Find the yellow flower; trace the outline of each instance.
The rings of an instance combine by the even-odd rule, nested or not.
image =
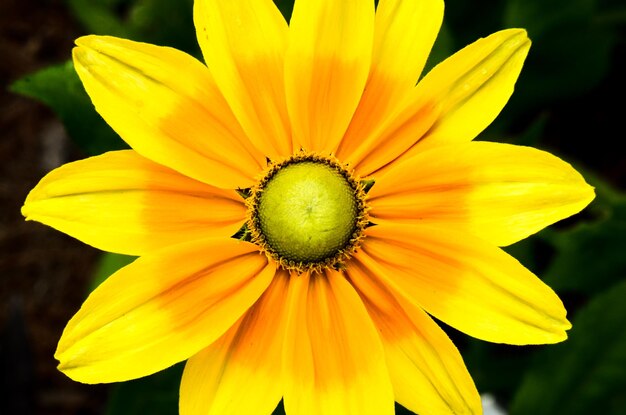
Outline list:
[[[531,43],[523,29],[505,30],[479,40],[450,57],[417,82],[442,21],[442,0],[381,0],[376,11],[373,1],[297,0],[289,26],[270,0],[195,0],[195,25],[206,65],[177,50],[103,36],[80,37],[74,50],[75,67],[99,114],[134,150],[112,152],[66,165],[48,174],[29,195],[22,210],[27,219],[43,222],[100,249],[141,257],[116,273],[93,292],[67,326],[56,350],[60,370],[75,380],[88,383],[121,381],[146,376],[188,358],[181,385],[180,414],[270,414],[282,397],[288,414],[392,414],[395,401],[420,414],[481,413],[480,398],[457,350],[429,314],[478,339],[509,344],[555,343],[564,340],[570,326],[560,299],[532,273],[500,249],[584,208],[594,197],[593,190],[571,166],[546,152],[513,145],[471,141],[494,119],[508,100]]]

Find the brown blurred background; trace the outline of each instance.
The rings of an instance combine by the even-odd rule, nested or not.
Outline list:
[[[0,415],[25,415],[33,413],[44,415],[98,414],[102,412],[106,388],[83,385],[72,381],[56,370],[53,355],[61,330],[85,297],[87,286],[98,252],[63,234],[47,227],[25,222],[20,213],[20,208],[29,190],[52,168],[71,160],[84,157],[73,145],[60,122],[48,108],[32,100],[7,92],[7,86],[13,81],[48,65],[62,62],[69,58],[74,39],[81,33],[61,0],[1,0],[0,5],[0,363]]]

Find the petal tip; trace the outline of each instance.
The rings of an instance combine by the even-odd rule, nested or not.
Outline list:
[[[73,380],[82,382],[81,380],[76,378],[73,374],[73,369],[76,369],[71,363],[71,359],[64,358],[63,353],[58,350],[54,353],[54,358],[59,362],[57,366],[57,370],[69,377]]]
[[[29,192],[21,208],[20,207],[20,212],[26,221],[37,220],[32,216],[35,216],[37,212],[36,205],[37,207],[37,202],[42,200],[46,198],[46,194],[45,191],[42,191],[42,186],[41,181]]]
[[[91,48],[92,45],[98,41],[98,39],[103,38],[103,36],[93,35],[85,35],[75,39],[75,43],[76,47],[81,48],[79,47]]]
[[[26,221],[30,220],[29,217],[29,205],[26,201],[22,207],[21,206],[20,212]]]
[[[89,61],[93,61],[93,49],[83,45],[78,45],[80,46],[75,46],[72,50],[72,60],[76,71],[80,74],[79,70],[87,66]]]
[[[510,29],[505,29],[499,32],[505,37],[516,38],[521,40],[523,38],[528,38],[528,34],[526,29],[522,28],[508,28]]]
[[[564,330],[568,331],[569,330],[573,327],[570,321],[566,319],[565,318]],[[566,335],[567,337],[567,332]]]
[[[89,376],[89,371],[81,370],[81,367],[73,366],[67,362],[60,362],[57,366],[57,370],[64,374],[66,376],[76,382],[79,382],[85,384],[93,384],[102,383],[93,378]]]
[[[567,329],[565,329],[558,333],[554,333],[554,335],[547,339],[544,343],[547,344],[553,344],[560,343],[568,339]]]
[[[532,338],[529,338],[527,342],[519,344],[522,345],[527,345],[553,344],[560,343],[568,339],[568,335],[567,331],[571,329],[572,327],[571,323],[564,317],[555,322],[552,327],[544,329],[543,335]]]
[[[517,57],[525,57],[527,54],[532,42],[529,38],[526,30],[521,28],[513,28],[511,29],[507,29],[497,32],[497,37],[494,39],[499,39],[498,43],[500,43],[500,50],[504,51],[509,50],[509,59]],[[503,56],[504,58],[507,54],[506,52]]]
[[[586,201],[586,205],[590,204],[594,199],[595,199],[596,195],[595,187],[590,185],[589,184],[585,182],[584,184],[586,197],[583,199]]]

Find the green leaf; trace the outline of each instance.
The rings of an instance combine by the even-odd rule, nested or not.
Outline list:
[[[274,0],[274,2],[283,15],[286,21],[289,22],[292,14],[294,4],[294,0]]]
[[[96,155],[107,151],[127,148],[127,146],[96,112],[75,71],[72,62],[69,61],[63,64],[52,66],[18,80],[9,87],[11,91],[37,100],[49,106],[63,122],[69,134],[83,151],[90,155]]]
[[[286,415],[285,409],[284,408],[283,401],[281,400],[273,412],[272,415]]]
[[[106,252],[101,255],[101,256],[96,266],[90,285],[90,291],[92,291],[96,288],[110,276],[115,272],[125,266],[133,262],[136,258],[136,257]]]
[[[505,401],[510,400],[519,386],[526,371],[534,349],[530,347],[521,348],[516,346],[490,343],[467,337],[462,340],[465,344],[461,351],[466,365],[480,393],[490,393]]]
[[[585,308],[579,311],[574,320],[569,340],[561,344],[545,347],[536,357],[510,408],[510,415],[583,415],[592,414],[615,415],[622,414],[626,403],[624,388],[626,384],[626,332],[624,324],[626,313],[626,281],[622,281],[607,292],[594,298]]]
[[[182,50],[195,56],[199,56],[199,48],[197,44],[193,19],[193,0],[180,0],[176,1],[166,0],[68,0],[68,5],[77,19],[90,34],[117,36],[133,40],[151,43],[163,46],[169,46]]]
[[[537,261],[535,241],[537,237],[535,234],[529,237],[508,246],[501,248],[506,252],[515,258],[527,268],[536,273],[536,259]]]
[[[599,83],[608,72],[612,50],[617,40],[616,30],[612,27],[598,23],[597,17],[600,13],[597,0],[555,0],[547,2],[540,0],[508,0],[503,19],[503,27],[521,27],[527,29],[533,42],[531,50],[520,79],[519,90],[523,90],[524,94],[515,94],[510,104],[521,109],[536,106],[545,106],[546,102],[564,97],[574,96],[588,91]]]
[[[424,68],[422,72],[422,77],[426,75],[433,67],[442,62],[448,57],[452,55],[455,51],[455,45],[454,38],[445,21],[442,25]]]
[[[186,52],[196,57],[200,57],[200,50],[197,41],[193,18],[193,0],[134,0],[128,14],[127,24],[133,34],[133,39],[158,45],[172,47]]]
[[[507,0],[504,15],[504,27],[522,27],[526,29],[535,36],[541,36],[560,27],[567,26],[574,22],[584,22],[589,20],[597,8],[598,0],[551,0],[549,3],[541,0]]]
[[[496,31],[504,28],[501,23],[503,12],[506,2],[502,0],[481,0],[480,3],[463,0],[445,0],[445,13],[444,20],[449,26],[453,32],[457,41],[456,48],[457,50],[477,40],[478,38],[487,36]]]
[[[115,385],[110,396],[105,415],[135,415],[139,414],[162,415],[178,415],[179,385],[185,363],[180,363],[172,367],[147,377],[118,384]]]
[[[405,408],[399,404],[397,403],[395,403],[395,415],[414,415],[414,413]]]
[[[576,291],[591,294],[604,289],[626,276],[626,223],[608,220],[597,223],[584,223],[568,231],[546,233],[545,236],[556,248],[555,258],[544,275],[545,282],[557,291]]]
[[[119,2],[115,2],[103,0],[68,0],[68,6],[76,18],[84,27],[89,34],[108,35],[128,38],[132,36],[130,28],[125,25],[116,11]]]
[[[184,0],[184,4],[167,0],[136,0],[132,1],[116,0],[68,0],[68,5],[89,33],[112,35],[174,47],[188,52],[196,56],[200,54],[196,40],[192,16],[192,0]],[[52,66],[18,80],[10,87],[11,91],[36,99],[51,107],[63,122],[69,134],[78,146],[88,155],[95,155],[112,150],[129,148],[96,112],[75,71],[72,61],[60,65]],[[119,11],[125,6],[128,10],[123,13]]]
[[[555,249],[555,254],[552,262],[542,275],[547,284],[558,291],[573,291],[581,293],[590,294],[605,290],[626,276],[626,196],[591,174],[585,173],[585,176],[596,189],[597,199],[588,207],[589,213],[597,216],[594,220],[582,222],[571,228],[560,230],[548,229],[541,234],[542,238]]]

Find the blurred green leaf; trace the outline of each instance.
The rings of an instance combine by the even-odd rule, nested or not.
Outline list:
[[[546,113],[541,113],[531,123],[524,133],[516,137],[515,144],[517,145],[537,147],[539,144],[544,133],[547,124],[549,120],[549,115]]]
[[[523,110],[533,106],[542,105],[549,101],[586,92],[596,85],[606,74],[610,66],[611,53],[617,39],[615,31],[611,26],[598,24],[596,17],[598,13],[597,0],[555,0],[548,2],[541,0],[508,0],[503,19],[503,27],[521,27],[527,29],[533,44],[528,59],[521,76],[519,85],[523,92],[514,95],[511,104]]]
[[[596,22],[603,25],[621,25],[623,26],[626,21],[626,5],[623,0],[601,0],[600,2],[602,5],[602,12],[596,16]]]
[[[395,405],[395,415],[414,415],[414,413],[410,411],[399,404],[397,402]]]
[[[286,415],[283,404],[283,401],[281,400],[273,412],[272,415]]]
[[[136,257],[112,253],[104,252],[101,256],[95,268],[90,286],[90,291],[92,291],[96,288],[110,276],[115,272],[125,266],[133,262],[136,258]]]
[[[79,20],[90,33],[120,36],[152,43],[176,47],[198,56],[199,51],[195,37],[192,15],[192,0],[184,0],[185,4],[163,0],[68,0],[68,4]],[[36,99],[51,107],[63,122],[69,134],[78,146],[88,155],[96,155],[112,150],[129,148],[96,112],[75,71],[72,62],[69,61],[63,64],[52,66],[16,81],[11,87],[11,91]],[[121,18],[119,14],[125,14],[126,18]]]
[[[575,291],[587,294],[592,294],[606,289],[626,276],[626,195],[618,192],[607,184],[590,174],[585,174],[588,180],[595,186],[597,197],[588,210],[596,216],[595,220],[582,222],[571,228],[562,230],[548,229],[541,234],[542,238],[555,248],[555,257],[543,275],[547,284],[558,291]]]
[[[441,27],[436,40],[431,51],[424,69],[422,72],[422,76],[426,75],[433,67],[442,62],[448,57],[452,55],[455,51],[455,44],[453,36],[448,25],[444,22]]]
[[[127,24],[134,34],[132,39],[164,46],[170,46],[188,53],[199,58],[200,52],[197,42],[193,18],[193,0],[134,0],[129,10]]]
[[[600,291],[626,275],[626,223],[618,223],[611,221],[590,224],[584,223],[569,231],[548,233],[548,239],[556,248],[556,257],[544,275],[545,282],[557,291],[577,291],[589,294]]]
[[[487,36],[496,31],[504,28],[502,25],[502,17],[506,2],[502,0],[481,0],[480,3],[463,0],[446,0],[444,20],[453,32],[455,38],[458,42],[455,46],[455,50],[470,44],[479,38]]]
[[[626,335],[624,320],[626,313],[626,281],[622,281],[607,292],[595,298],[575,316],[569,340],[560,344],[544,348],[538,353],[523,382],[510,408],[510,415],[557,415],[561,414],[574,415],[600,414],[607,415],[621,415],[626,404],[624,389],[626,382]]]
[[[183,362],[170,368],[147,377],[114,385],[109,400],[105,415],[135,415],[139,414],[162,415],[178,415],[179,386],[184,366]]]
[[[72,62],[69,61],[63,64],[52,66],[18,80],[10,86],[10,91],[33,98],[48,105],[61,119],[70,135],[81,149],[90,155],[100,154],[106,151],[127,148],[127,146],[96,112],[75,71]]]
[[[137,41],[147,42],[163,46],[169,46],[182,50],[195,56],[199,56],[193,21],[193,0],[180,0],[176,1],[166,0],[68,0],[68,5],[75,16],[89,34],[117,36]]]
[[[504,401],[508,401],[512,398],[519,386],[528,367],[530,360],[535,349],[531,347],[522,348],[508,345],[490,343],[467,337],[464,341],[465,345],[462,350],[463,358],[480,394],[489,393]]]
[[[541,36],[576,23],[580,24],[589,20],[595,11],[597,4],[597,0],[552,0],[549,2],[538,0],[507,0],[504,15],[504,22],[506,27],[522,27],[526,29],[535,36]]]
[[[68,6],[76,18],[84,27],[88,33],[93,34],[108,35],[129,38],[132,34],[130,28],[125,25],[116,11],[119,2],[103,0],[67,0]]]
[[[535,240],[537,236],[533,235],[528,238],[526,238],[513,244],[502,248],[503,250],[514,257],[519,261],[526,267],[533,271],[536,271],[536,251]]]
[[[290,20],[293,9],[294,4],[294,0],[274,0],[274,2],[283,15],[286,21],[289,22]]]

